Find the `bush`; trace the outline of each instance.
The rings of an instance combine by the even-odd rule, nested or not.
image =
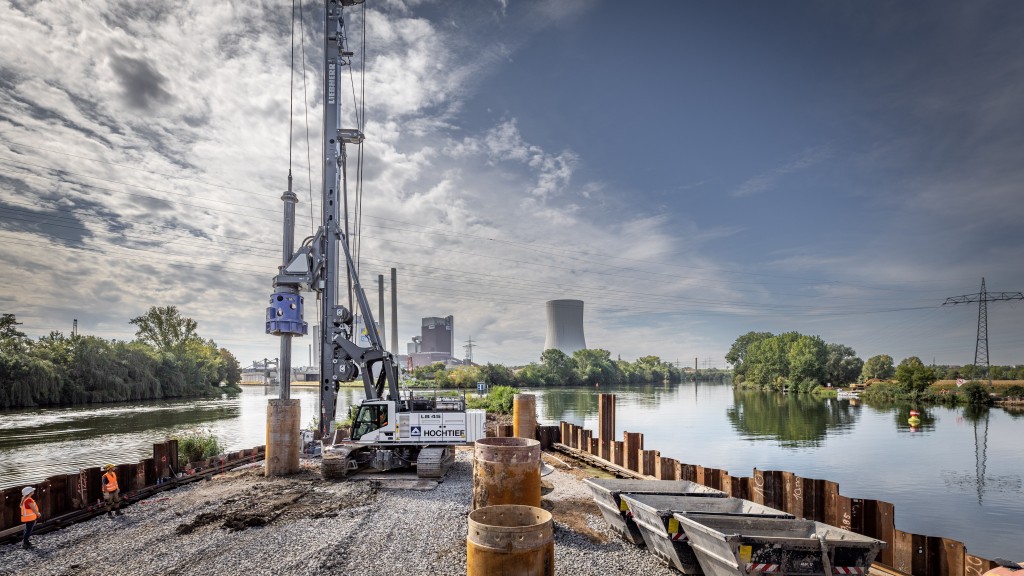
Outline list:
[[[519,389],[514,387],[506,386],[496,386],[492,388],[487,397],[487,411],[502,414],[511,414],[513,409],[514,396],[519,393]]]
[[[178,441],[178,468],[183,468],[187,463],[200,461],[220,454],[222,450],[217,438],[210,430],[193,430],[181,434],[175,437]]]
[[[967,404],[978,406],[990,404],[991,399],[985,386],[977,382],[969,382],[962,387],[961,392],[965,398]]]
[[[1024,397],[1024,386],[1018,385],[1012,385],[1006,389],[1005,394],[1008,397]]]

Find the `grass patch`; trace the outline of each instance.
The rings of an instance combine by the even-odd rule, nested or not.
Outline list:
[[[178,465],[180,469],[188,463],[203,460],[220,454],[222,450],[217,438],[209,429],[197,429],[182,433],[174,437],[178,442]]]

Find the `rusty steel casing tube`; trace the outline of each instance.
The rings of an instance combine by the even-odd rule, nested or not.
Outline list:
[[[467,550],[467,576],[554,576],[554,553],[553,520],[551,513],[538,507],[519,505],[498,505],[480,508],[470,513],[468,519]]]
[[[264,469],[264,476],[276,476],[292,474],[300,470],[299,459],[301,403],[299,399],[269,399],[267,407],[266,447],[266,455]]]
[[[516,394],[513,400],[513,436],[521,438],[535,439],[537,426],[536,409],[536,397],[531,394]]]
[[[499,437],[476,440],[474,449],[472,509],[476,509],[494,505],[511,504],[539,507],[541,499],[541,457],[540,442],[532,439]]]

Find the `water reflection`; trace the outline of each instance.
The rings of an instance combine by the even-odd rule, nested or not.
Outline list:
[[[894,401],[871,401],[870,406],[877,411],[890,413],[897,432],[931,432],[935,430],[936,420],[934,407],[926,407],[914,402],[902,400]],[[918,421],[911,424],[912,411],[916,412]]]
[[[10,449],[27,443],[40,444],[65,442],[72,437],[79,441],[83,441],[113,433],[128,434],[146,432],[154,428],[166,429],[170,428],[195,427],[220,420],[237,418],[240,414],[239,403],[226,399],[210,400],[187,404],[159,401],[97,408],[86,411],[76,408],[22,411],[5,414],[0,429],[0,450]]]
[[[589,417],[594,417],[598,414],[599,395],[605,393],[619,394],[629,392],[628,400],[631,405],[643,409],[658,410],[666,398],[674,398],[678,393],[678,386],[666,384],[614,388],[583,388],[579,387],[567,388],[549,388],[542,390],[524,392],[541,394],[543,399],[539,406],[541,421],[554,422],[567,421],[581,423]]]
[[[749,440],[774,440],[780,442],[782,446],[792,448],[819,446],[830,430],[834,433],[848,430],[856,420],[861,408],[842,401],[831,399],[822,399],[807,395],[779,394],[769,394],[758,391],[734,390],[734,404],[726,410],[727,418],[736,430]]]
[[[81,468],[101,465],[106,462],[125,463],[152,456],[152,445],[189,430],[206,429],[215,435],[225,451],[232,451],[264,444],[267,400],[279,396],[278,388],[246,386],[241,394],[214,399],[195,399],[172,401],[157,401],[6,411],[0,417],[0,488],[36,482],[53,475],[75,473]],[[316,387],[293,387],[290,395],[301,403],[300,425],[309,425],[317,411],[318,391]],[[338,395],[337,412],[340,418],[347,414],[348,406],[361,400],[362,388],[341,388]]]

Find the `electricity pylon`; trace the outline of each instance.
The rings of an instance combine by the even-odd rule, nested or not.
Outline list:
[[[986,291],[985,281],[983,276],[980,293],[947,298],[943,305],[961,304],[979,302],[978,323],[974,366],[977,368],[984,364],[984,372],[982,376],[986,377],[991,388],[992,382],[990,373],[987,319],[987,302],[1011,300],[1024,300],[1024,293],[1018,292],[1006,292],[990,293]]]

